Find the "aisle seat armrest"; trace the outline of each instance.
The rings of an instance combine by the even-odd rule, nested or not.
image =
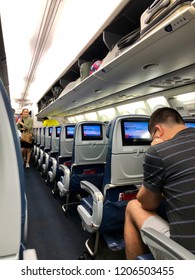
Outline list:
[[[23,260],[37,260],[37,256],[36,251],[35,249],[26,249],[28,250],[24,250],[23,255]]]
[[[50,181],[50,182],[54,182],[52,181],[54,180],[56,176],[57,166],[58,164],[56,158],[50,157],[51,167],[52,165],[52,170],[50,170],[49,169],[48,174]]]
[[[63,178],[63,182],[59,181],[57,183],[58,188],[61,194],[62,195],[63,195],[69,192],[70,180],[70,169],[66,166],[62,164],[59,165],[59,170],[63,172],[64,173]]]
[[[92,198],[92,214],[89,213],[84,206],[85,205],[78,205],[77,210],[81,218],[83,225],[83,227],[87,229],[89,232],[93,232],[94,230],[98,230],[101,224],[103,211],[103,201],[104,199],[102,194],[98,188],[94,185],[91,183],[87,181],[81,181],[81,188],[88,192]],[[83,203],[84,201],[86,199],[83,199]]]
[[[142,238],[152,251],[154,249],[164,256],[165,259],[169,260],[173,259],[178,260],[195,260],[195,255],[171,239],[159,232],[152,228],[146,228],[141,230],[141,232]]]

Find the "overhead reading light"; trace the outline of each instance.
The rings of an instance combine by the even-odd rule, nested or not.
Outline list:
[[[102,91],[102,89],[95,89],[94,92],[97,93],[101,93]]]
[[[141,68],[144,70],[152,69],[159,66],[159,64],[157,63],[150,63],[145,65]]]

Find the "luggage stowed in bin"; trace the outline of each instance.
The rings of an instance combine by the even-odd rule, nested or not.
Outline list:
[[[81,81],[82,81],[89,76],[90,68],[92,64],[92,62],[85,62],[81,64],[80,67],[80,75]]]

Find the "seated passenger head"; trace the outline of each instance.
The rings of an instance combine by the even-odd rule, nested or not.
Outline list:
[[[162,107],[160,108],[159,108],[155,111],[152,114],[149,121],[148,128],[152,138],[152,140],[157,139],[161,139],[164,141],[168,140],[174,137],[176,133],[180,131],[181,130],[186,128],[184,121],[180,114],[174,109],[169,107]]]

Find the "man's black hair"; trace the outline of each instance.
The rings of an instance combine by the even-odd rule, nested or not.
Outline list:
[[[149,121],[148,128],[149,132],[152,134],[154,131],[157,124],[169,123],[178,124],[184,124],[184,121],[180,114],[179,115],[178,111],[172,108],[168,107],[162,107],[160,108],[159,108],[155,111],[152,114]]]

